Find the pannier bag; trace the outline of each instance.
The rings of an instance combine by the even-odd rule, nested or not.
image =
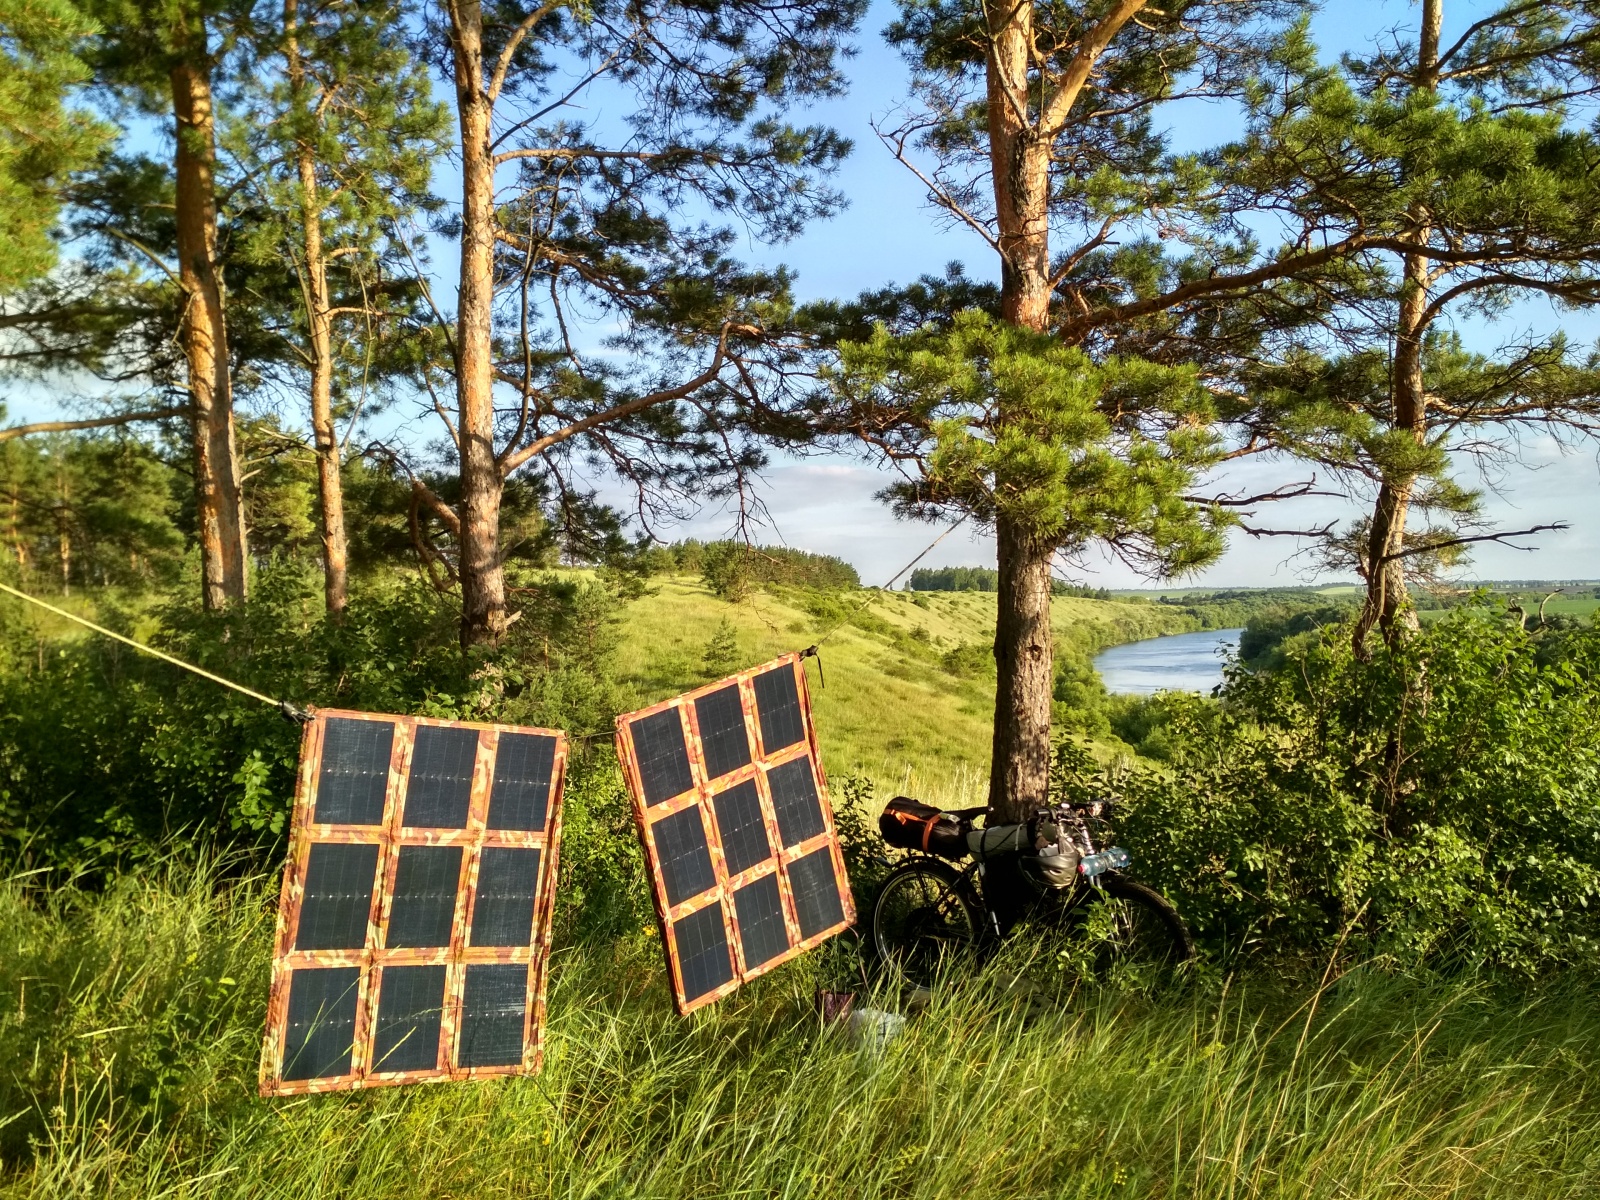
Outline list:
[[[1032,848],[1028,824],[1002,824],[968,832],[966,839],[967,850],[976,858],[984,860],[998,856],[1018,853]]]
[[[964,837],[965,822],[936,808],[908,797],[896,797],[887,804],[879,819],[880,833],[887,844],[898,848],[918,850],[953,859],[965,857],[967,850]]]

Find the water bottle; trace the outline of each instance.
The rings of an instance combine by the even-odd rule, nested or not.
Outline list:
[[[1091,879],[1107,871],[1124,869],[1131,864],[1131,855],[1125,850],[1119,847],[1110,847],[1103,851],[1082,857],[1078,865],[1079,874],[1087,879]]]

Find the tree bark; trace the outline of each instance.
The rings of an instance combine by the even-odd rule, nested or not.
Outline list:
[[[1375,505],[1366,548],[1366,598],[1352,637],[1355,654],[1363,662],[1371,658],[1365,639],[1376,623],[1392,648],[1405,634],[1419,627],[1414,610],[1409,606],[1404,559],[1397,557],[1404,548],[1407,519],[1418,476],[1412,471],[1399,471],[1383,479]],[[1391,376],[1391,421],[1395,429],[1407,431],[1419,447],[1426,441],[1428,426],[1423,357],[1431,269],[1427,257],[1415,253],[1403,255],[1403,275]],[[1415,91],[1437,91],[1439,42],[1442,25],[1442,0],[1424,0]],[[1411,212],[1412,227],[1405,235],[1406,240],[1421,247],[1432,233],[1427,212],[1419,210]]]
[[[1051,626],[1051,547],[1039,545],[1004,517],[995,523],[998,547],[997,620],[994,646],[997,680],[989,802],[998,821],[1021,821],[1048,800],[1053,668],[1053,638]]]
[[[71,558],[72,551],[69,519],[66,504],[57,507],[55,513],[57,525],[58,550],[63,596],[70,596]]]
[[[176,240],[184,307],[178,335],[187,362],[204,606],[215,612],[246,598],[246,535],[236,450],[222,283],[216,258],[217,220],[214,178],[215,152],[215,113],[203,31],[192,37],[185,60],[170,71],[176,136],[175,175]]]
[[[348,603],[348,559],[339,445],[332,413],[332,320],[326,256],[323,243],[315,145],[308,130],[300,129],[296,146],[298,176],[301,188],[301,210],[305,295],[309,339],[311,419],[317,463],[325,578],[325,602],[328,613],[338,619]],[[298,23],[298,0],[285,0],[286,53],[289,81],[302,116],[311,110],[314,100],[306,94],[306,80],[297,37]]]
[[[479,0],[463,0],[450,6],[454,77],[461,142],[463,193],[456,347],[458,411],[457,435],[461,485],[458,571],[462,593],[462,647],[496,644],[507,626],[506,599],[500,544],[501,472],[494,453],[493,365],[491,341],[495,236],[494,169],[491,147],[492,103],[484,88],[482,13]]]
[[[1049,146],[1030,120],[1029,67],[1032,38],[1032,3],[1011,4],[994,4],[989,11],[991,49],[987,61],[987,102],[991,166],[1002,274],[1001,312],[1006,322],[1041,331],[1048,323],[1050,291],[1048,222]]]

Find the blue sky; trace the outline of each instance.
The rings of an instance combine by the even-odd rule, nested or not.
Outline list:
[[[892,6],[879,0],[864,22],[860,52],[850,65],[850,93],[813,108],[806,118],[829,123],[854,140],[856,148],[835,181],[851,201],[846,211],[780,248],[747,243],[744,254],[756,262],[786,264],[795,270],[801,299],[847,296],[964,261],[973,276],[993,277],[994,256],[975,235],[944,222],[925,204],[923,188],[876,139],[870,124],[905,102],[906,68],[878,35],[892,17]],[[758,485],[772,520],[761,539],[840,556],[853,563],[868,583],[883,583],[938,535],[939,528],[899,521],[873,496],[890,478],[864,458],[776,459]],[[1600,467],[1591,446],[1569,454],[1544,439],[1528,439],[1516,464],[1501,469],[1489,498],[1488,515],[1505,528],[1517,528],[1566,520],[1575,528],[1541,537],[1537,554],[1493,546],[1478,550],[1471,573],[1476,578],[1600,578]],[[1290,539],[1254,540],[1238,534],[1223,559],[1192,582],[1219,585],[1267,585],[1306,582],[1316,578],[1312,558]],[[1407,0],[1361,0],[1325,6],[1314,21],[1315,36],[1328,52],[1363,49],[1386,30],[1414,25],[1418,8]],[[1171,130],[1176,146],[1213,144],[1230,136],[1231,114],[1213,107],[1185,106]],[[1303,526],[1358,514],[1361,504],[1312,498],[1279,506],[1270,519],[1275,527]],[[988,565],[994,560],[991,541],[962,529],[946,539],[922,565]],[[1524,305],[1498,328],[1462,327],[1468,339],[1505,339],[1522,331],[1548,332],[1563,320],[1545,305]],[[1305,477],[1302,467],[1253,462],[1211,482],[1228,491]],[[1115,587],[1140,586],[1145,582],[1119,564],[1097,559],[1073,566],[1071,578]],[[678,527],[662,527],[671,536],[723,537],[732,525],[728,512],[712,507]],[[9,398],[13,419],[42,417],[57,410],[47,394],[31,387]],[[1452,2],[1447,5],[1446,40],[1487,6]],[[453,256],[442,246],[433,263],[440,294],[450,295]],[[1600,335],[1600,320],[1564,320],[1574,340],[1591,343]],[[430,438],[434,431],[419,423],[415,428]]]

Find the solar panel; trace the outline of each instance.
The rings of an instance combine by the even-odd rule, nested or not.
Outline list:
[[[394,731],[393,725],[385,722],[330,718],[326,724],[316,803],[316,821],[325,824],[377,825],[382,822]]]
[[[556,731],[324,710],[304,727],[289,860],[283,884],[261,1072],[264,1096],[537,1071],[542,1057],[543,1014],[566,751],[565,737]]]
[[[682,1014],[719,999],[750,979],[807,950],[850,925],[856,918],[826,792],[800,655],[791,655],[618,719],[617,746],[649,865],[677,1008]]]
[[[381,1072],[437,1070],[448,970],[444,965],[418,966],[394,965],[379,969],[380,986],[373,1060],[375,1070]]]

